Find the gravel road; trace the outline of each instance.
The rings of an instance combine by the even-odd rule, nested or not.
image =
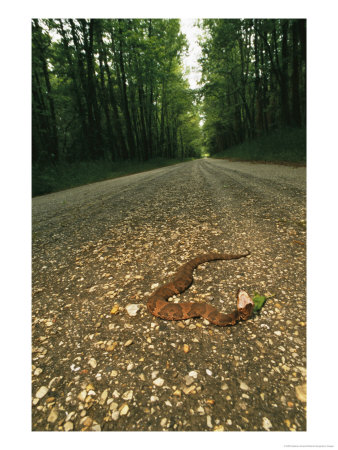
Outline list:
[[[271,431],[306,430],[306,213],[306,168],[203,159],[33,198],[32,403],[32,430],[130,430]],[[212,252],[244,252],[248,248],[252,255],[241,260],[209,262],[194,270],[194,284],[179,298],[183,300],[209,302],[225,313],[234,310],[236,292],[239,287],[270,296],[260,314],[233,327],[217,327],[200,318],[183,321],[163,321],[149,314],[145,307],[148,296],[156,287],[168,281],[182,263],[201,253]]]

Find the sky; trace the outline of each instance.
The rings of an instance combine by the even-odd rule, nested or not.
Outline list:
[[[181,31],[185,34],[189,44],[189,55],[183,58],[183,63],[186,70],[190,66],[190,72],[187,76],[191,88],[194,89],[198,87],[197,83],[200,79],[201,75],[201,68],[198,63],[198,59],[201,55],[201,48],[199,47],[197,39],[198,35],[202,34],[200,29],[193,24],[196,23],[197,19],[181,19]]]

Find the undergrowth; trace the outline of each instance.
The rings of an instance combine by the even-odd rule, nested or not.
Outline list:
[[[221,152],[211,155],[215,158],[225,158],[241,160],[254,161],[281,162],[306,163],[306,131],[304,128],[300,129],[292,128],[286,128],[273,131],[269,134],[241,144],[227,149]]]
[[[36,165],[32,167],[32,197],[58,191],[78,186],[131,174],[145,171],[182,162],[182,159],[174,159],[156,158],[145,162],[131,161],[112,162],[103,160],[95,161],[86,161],[69,163],[63,162],[53,165],[42,167]],[[188,158],[183,161],[191,160],[194,158]]]

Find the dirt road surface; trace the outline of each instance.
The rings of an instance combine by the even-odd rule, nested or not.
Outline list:
[[[233,431],[248,430],[269,431],[306,430],[306,332],[305,253],[306,249],[305,194],[306,168],[204,159],[33,198],[33,283],[32,430],[168,430]],[[244,252],[248,248],[252,255],[241,260],[209,262],[194,270],[194,284],[178,298],[172,300],[210,302],[225,313],[234,310],[236,292],[239,287],[270,296],[260,314],[233,327],[216,327],[202,319],[179,321],[165,321],[150,315],[146,309],[147,298],[156,287],[168,281],[181,264],[199,254],[209,252]]]

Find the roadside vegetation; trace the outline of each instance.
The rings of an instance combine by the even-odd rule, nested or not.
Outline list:
[[[132,161],[108,162],[103,160],[99,161],[84,161],[69,163],[60,163],[56,165],[41,168],[37,167],[33,167],[32,187],[32,197],[71,188],[95,182],[116,178],[123,176],[146,171],[174,164],[180,163],[183,159],[175,159],[155,158],[144,162]],[[183,161],[188,161],[195,158],[185,158]]]
[[[274,131],[269,134],[231,147],[212,155],[213,158],[223,158],[232,160],[255,161],[282,163],[298,163],[302,165],[306,163],[306,132],[304,128],[300,129],[296,128],[288,128]]]

